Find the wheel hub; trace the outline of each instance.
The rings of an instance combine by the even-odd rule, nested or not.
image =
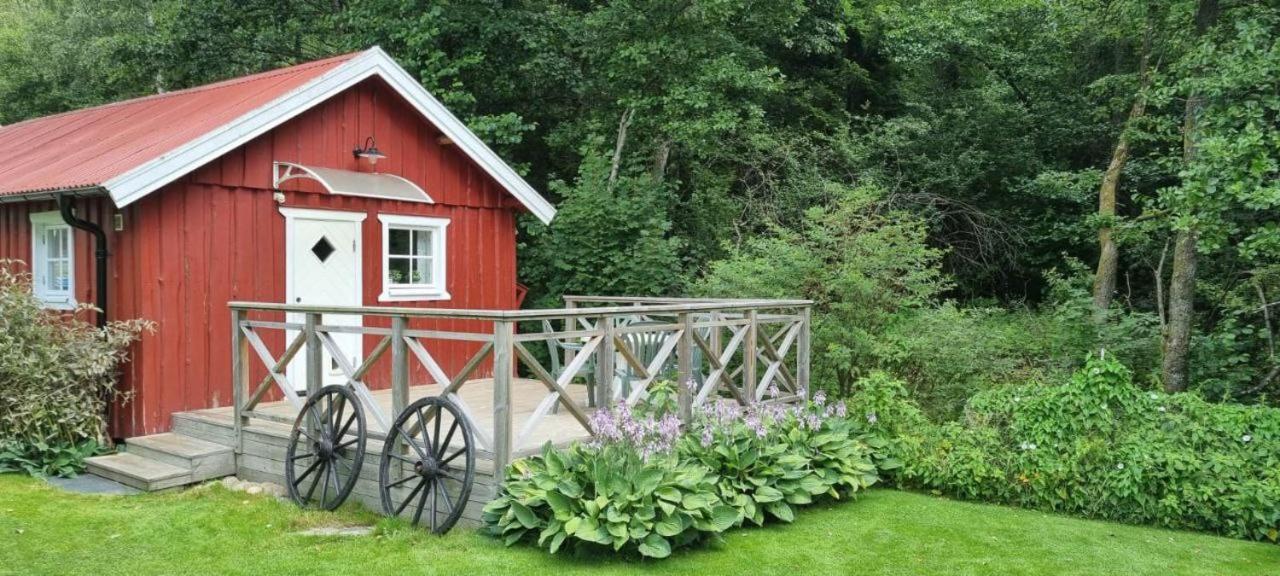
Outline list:
[[[313,448],[320,457],[324,459],[331,459],[335,453],[334,444],[331,439],[325,437],[313,443]]]
[[[414,466],[415,472],[419,475],[425,478],[434,478],[439,476],[440,470],[438,463],[434,458],[428,456],[426,459],[417,461]]]

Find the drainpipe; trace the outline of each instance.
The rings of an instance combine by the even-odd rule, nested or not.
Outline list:
[[[71,227],[89,232],[94,236],[95,246],[96,304],[99,310],[96,323],[99,328],[105,327],[107,322],[107,260],[109,255],[105,233],[100,226],[92,222],[76,217],[73,211],[73,199],[67,195],[59,195],[57,199],[62,220]],[[104,421],[110,426],[113,419],[111,393],[104,390],[103,399]],[[107,440],[109,445],[113,439],[108,436]]]
[[[97,317],[97,327],[105,327],[107,320],[107,261],[109,254],[107,247],[106,235],[100,226],[92,222],[78,218],[74,214],[73,199],[66,195],[61,195],[57,197],[62,220],[72,227],[89,232],[94,236],[95,244],[96,305],[99,310]]]

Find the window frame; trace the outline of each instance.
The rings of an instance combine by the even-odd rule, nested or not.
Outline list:
[[[70,310],[78,306],[75,297],[76,288],[75,267],[75,230],[62,219],[60,212],[56,211],[30,213],[31,233],[31,258],[32,290],[35,297],[41,301],[47,309]],[[49,265],[48,248],[44,241],[49,230],[61,229],[66,231],[66,256],[68,288],[64,290],[51,290],[48,286]]]
[[[446,218],[384,214],[380,214],[378,218],[382,225],[381,239],[382,287],[379,302],[435,301],[448,300],[452,297],[447,290],[447,229],[451,221]],[[431,268],[433,282],[429,284],[400,284],[392,282],[390,263],[391,258],[389,237],[393,229],[406,230],[428,231],[432,233],[431,258]]]

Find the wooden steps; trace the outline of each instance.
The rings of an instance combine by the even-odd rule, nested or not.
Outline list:
[[[165,433],[148,436],[137,437],[126,440],[123,453],[88,458],[85,469],[89,472],[144,491],[157,491],[197,483],[206,480],[235,474],[236,470],[234,454],[232,448],[177,433]]]

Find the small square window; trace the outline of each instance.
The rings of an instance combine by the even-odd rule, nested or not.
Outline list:
[[[449,298],[445,284],[445,246],[447,219],[408,216],[380,215],[380,219],[383,223],[383,246],[384,286],[380,301],[440,300]]]
[[[75,306],[74,295],[74,237],[71,227],[64,222],[58,212],[45,212],[31,215],[30,219],[32,226],[32,255],[33,293],[49,307],[59,309],[70,309]]]

